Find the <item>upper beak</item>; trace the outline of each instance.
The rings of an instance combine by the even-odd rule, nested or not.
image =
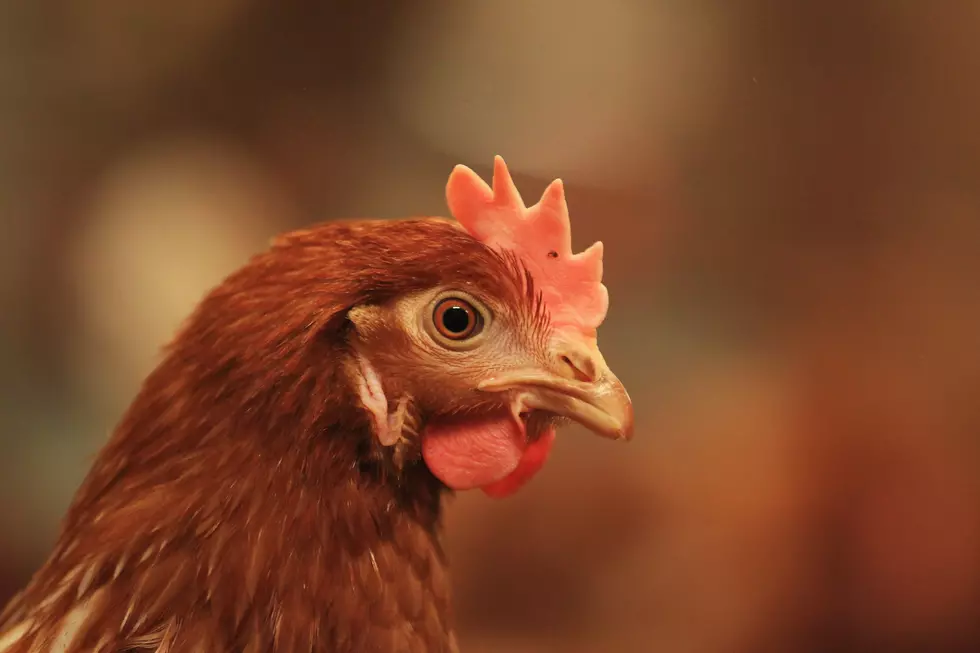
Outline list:
[[[633,434],[633,412],[631,400],[624,386],[608,367],[594,342],[576,339],[561,339],[553,345],[556,363],[553,369],[528,368],[500,374],[483,382],[478,386],[480,390],[491,392],[514,391],[515,412],[531,409],[542,410],[574,420],[598,435],[614,439],[630,440]]]

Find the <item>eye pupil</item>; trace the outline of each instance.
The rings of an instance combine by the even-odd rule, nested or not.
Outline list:
[[[463,334],[470,326],[471,318],[469,312],[461,306],[457,305],[452,305],[445,309],[442,315],[442,324],[446,330],[454,334]]]
[[[461,342],[469,339],[479,333],[483,325],[481,313],[467,300],[456,297],[442,299],[436,306],[430,323],[439,337],[447,340]]]

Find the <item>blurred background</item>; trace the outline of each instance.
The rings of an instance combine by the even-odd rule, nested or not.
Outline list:
[[[443,191],[451,166],[462,161],[487,176],[493,154],[504,154],[525,197],[533,199],[554,176],[565,179],[578,249],[604,239],[612,307],[600,344],[637,404],[638,435],[630,446],[613,446],[572,430],[562,436],[551,464],[527,490],[501,503],[473,493],[454,500],[449,523],[462,645],[470,653],[980,651],[980,202],[980,3],[901,0],[676,2],[664,0],[389,0],[372,2],[223,0],[154,2],[0,1],[0,603],[21,587],[46,556],[74,490],[167,339],[204,292],[280,232],[336,217],[446,214]]]

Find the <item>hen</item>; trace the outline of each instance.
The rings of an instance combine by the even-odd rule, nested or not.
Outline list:
[[[447,185],[447,202],[457,222],[438,218],[333,223],[285,235],[206,296],[145,383],[76,495],[50,558],[0,616],[0,652],[40,651],[323,652],[456,652],[446,562],[440,539],[441,499],[448,491],[481,488],[493,497],[511,494],[543,466],[561,420],[574,420],[603,436],[625,439],[632,435],[632,403],[596,348],[595,332],[609,303],[601,278],[601,243],[574,256],[562,184],[555,180],[537,205],[525,209],[503,161],[496,158],[492,189],[467,167],[456,166]]]

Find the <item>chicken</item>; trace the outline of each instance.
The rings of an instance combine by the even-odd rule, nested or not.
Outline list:
[[[78,491],[51,556],[0,617],[0,652],[38,651],[279,652],[456,652],[446,560],[439,535],[442,498],[453,491],[481,488],[495,498],[512,494],[543,466],[561,421],[575,420],[601,436],[626,440],[632,435],[632,402],[596,348],[596,330],[609,304],[601,278],[602,244],[573,255],[562,182],[552,182],[539,203],[526,209],[501,158],[496,158],[492,189],[467,167],[456,166],[447,185],[447,202],[456,221],[439,218],[331,223],[283,236],[205,297],[149,377]]]

